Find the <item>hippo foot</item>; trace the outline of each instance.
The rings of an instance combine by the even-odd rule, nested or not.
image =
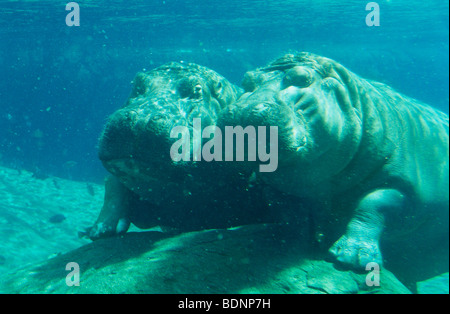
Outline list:
[[[364,268],[365,270],[367,264],[374,262],[381,266],[382,264],[382,256],[379,247],[378,241],[370,239],[364,238],[355,237],[351,237],[344,235],[329,249],[330,253],[334,255],[337,260],[338,261],[356,268]]]
[[[119,218],[121,219],[104,220],[106,221],[97,222],[87,231],[91,240],[97,240],[101,238],[112,237],[110,236],[118,235],[126,233],[130,225],[130,222],[128,218]]]

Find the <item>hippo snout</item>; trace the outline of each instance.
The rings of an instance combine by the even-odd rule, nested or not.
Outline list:
[[[274,126],[278,126],[279,139],[278,137],[280,152],[288,152],[296,154],[304,149],[308,142],[308,137],[305,122],[299,114],[294,112],[292,108],[283,102],[277,101],[273,102],[259,102],[249,105],[249,111],[254,117],[255,125]]]
[[[116,113],[106,127],[100,139],[99,152],[99,157],[102,162],[123,159],[132,159],[147,163],[158,161],[164,161],[163,158],[170,159],[169,153],[171,142],[169,135],[170,130],[169,125],[170,124],[164,116],[160,115],[138,117],[134,112],[126,112],[124,113]]]
[[[226,112],[224,112],[220,120],[220,126],[233,125],[241,125],[242,127],[251,126],[257,127],[262,126],[270,127],[275,126],[278,128],[278,141],[279,153],[284,155],[285,160],[289,160],[296,155],[303,152],[307,146],[309,137],[304,119],[298,112],[294,112],[293,108],[278,97],[277,93],[268,90],[263,91],[257,91],[253,93],[242,96],[240,100],[231,108]],[[245,121],[244,125],[240,124]]]
[[[134,134],[133,126],[136,120],[135,113],[131,112],[132,111],[119,110],[112,115],[109,120],[101,136],[99,144],[99,159],[104,162],[116,159],[122,159],[129,158],[132,153]]]

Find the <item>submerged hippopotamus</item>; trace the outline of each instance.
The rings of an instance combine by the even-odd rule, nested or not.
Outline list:
[[[211,228],[225,228],[255,222],[273,221],[264,214],[268,207],[257,190],[253,188],[248,176],[238,173],[223,170],[216,164],[180,160],[174,160],[171,155],[171,148],[177,140],[170,133],[176,127],[186,127],[194,134],[193,123],[195,118],[201,119],[202,126],[214,126],[220,112],[236,100],[243,91],[217,73],[205,67],[194,64],[173,62],[144,73],[138,73],[133,82],[133,89],[125,105],[111,116],[108,121],[99,142],[99,156],[104,166],[112,175],[107,178],[105,186],[106,191],[104,204],[100,214],[93,227],[87,229],[91,240],[126,232],[131,222],[142,229],[158,226],[174,228],[180,231],[187,231]],[[188,149],[192,157],[193,142]]]
[[[299,202],[308,200],[316,213],[318,233],[323,241],[328,240],[331,247],[330,251],[339,261],[360,268],[371,262],[383,263],[379,242],[383,234],[409,236],[414,236],[428,246],[445,245],[448,252],[449,170],[449,120],[447,115],[404,95],[383,84],[362,79],[333,60],[307,53],[287,54],[266,67],[246,73],[243,82],[245,92],[238,101],[223,110],[218,125],[263,126],[278,126],[278,169],[273,172],[262,172],[258,175],[264,182],[282,191],[299,198]],[[257,172],[257,163],[242,163],[243,167],[253,168]],[[332,234],[333,227],[337,228],[336,234]],[[339,222],[347,221],[339,228]]]

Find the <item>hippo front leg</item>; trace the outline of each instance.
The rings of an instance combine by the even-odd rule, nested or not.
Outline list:
[[[353,217],[347,227],[346,233],[331,247],[330,252],[335,256],[338,261],[351,266],[365,268],[368,263],[373,262],[378,263],[381,267],[382,263],[382,255],[379,246],[379,240],[385,225],[385,217],[392,213],[398,213],[402,210],[404,197],[399,191],[390,189],[383,189],[374,191],[367,195],[360,201]]]
[[[124,233],[128,230],[130,223],[129,215],[131,198],[133,197],[132,192],[125,187],[115,176],[110,176],[106,179],[105,186],[105,193],[104,204],[98,218],[94,225],[89,231],[89,237],[93,240]]]

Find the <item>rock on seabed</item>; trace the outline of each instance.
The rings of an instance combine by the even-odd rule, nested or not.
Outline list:
[[[367,287],[366,282],[367,272],[356,273],[352,271],[339,269],[332,263],[319,259],[315,259],[305,253],[306,245],[291,228],[284,225],[253,225],[230,229],[210,230],[173,235],[156,232],[132,232],[119,237],[100,240],[40,263],[22,268],[0,278],[0,293],[97,293],[101,294],[144,293],[256,293],[293,294],[306,293],[310,294],[371,293],[411,293],[388,270],[381,269],[381,282],[379,287]],[[71,262],[76,262],[80,267],[80,286],[67,286],[66,281],[67,272],[66,265]]]

